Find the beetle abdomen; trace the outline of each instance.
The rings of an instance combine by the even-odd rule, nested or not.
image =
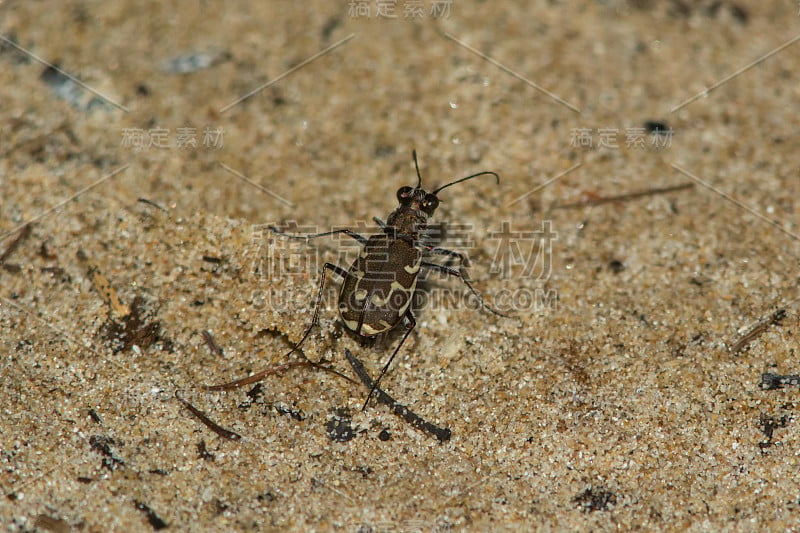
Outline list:
[[[339,313],[347,328],[359,335],[371,337],[390,330],[399,323],[410,305],[416,285],[422,254],[406,239],[390,237],[384,233],[369,238],[358,259],[353,263],[339,293]]]

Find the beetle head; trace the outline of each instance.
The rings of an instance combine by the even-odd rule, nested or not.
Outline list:
[[[429,193],[422,188],[422,181],[415,149],[412,154],[418,178],[417,187],[404,186],[397,190],[397,199],[400,205],[390,215],[387,220],[387,226],[395,228],[399,233],[413,235],[425,229],[428,218],[432,216],[440,202],[437,193],[445,188],[470,179],[484,175],[493,175],[499,185],[499,177],[495,172],[484,171],[461,178],[446,184]]]

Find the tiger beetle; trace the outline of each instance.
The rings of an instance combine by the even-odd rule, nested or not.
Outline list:
[[[429,193],[422,188],[422,181],[415,149],[412,153],[418,179],[417,187],[403,186],[397,192],[398,206],[388,217],[385,223],[376,217],[372,218],[383,232],[367,238],[349,229],[343,229],[308,235],[292,235],[284,233],[274,226],[269,226],[272,231],[287,238],[308,240],[317,237],[344,234],[358,241],[364,248],[348,270],[331,263],[325,263],[320,275],[318,291],[312,320],[299,342],[287,354],[287,358],[305,342],[318,319],[327,269],[343,277],[338,299],[338,312],[346,328],[361,338],[369,339],[392,330],[402,322],[407,329],[375,381],[362,407],[365,410],[380,381],[411,332],[417,324],[410,305],[417,285],[418,277],[421,267],[459,278],[479,301],[482,307],[499,316],[510,317],[488,306],[470,283],[465,269],[469,266],[468,258],[463,253],[425,244],[422,239],[429,220],[440,203],[437,193],[448,187],[484,175],[494,176],[499,184],[499,176],[495,172],[483,171],[448,183]],[[431,255],[441,255],[460,263],[457,269],[424,260]]]

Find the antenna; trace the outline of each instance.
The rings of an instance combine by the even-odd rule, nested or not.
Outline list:
[[[446,188],[464,181],[470,180],[470,179],[485,175],[491,175],[495,176],[498,186],[500,181],[499,176],[497,173],[490,171],[483,171],[454,181],[444,185],[431,192],[431,194],[436,195],[440,191]]]
[[[413,148],[412,153],[413,158],[415,165],[416,170],[418,177],[418,183],[416,188],[419,189],[421,188],[421,181],[422,181],[420,172],[417,159],[416,150],[414,149]]]

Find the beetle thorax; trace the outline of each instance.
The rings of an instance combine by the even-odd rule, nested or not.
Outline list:
[[[393,228],[398,234],[413,235],[423,232],[427,225],[428,216],[422,211],[406,206],[401,206],[391,213],[387,220],[387,225]]]
[[[400,204],[389,216],[387,220],[387,226],[391,227],[396,233],[415,236],[426,229],[428,218],[432,216],[439,203],[438,199],[435,194],[427,192],[419,187],[410,187],[406,186],[399,189],[397,193],[397,199]]]

